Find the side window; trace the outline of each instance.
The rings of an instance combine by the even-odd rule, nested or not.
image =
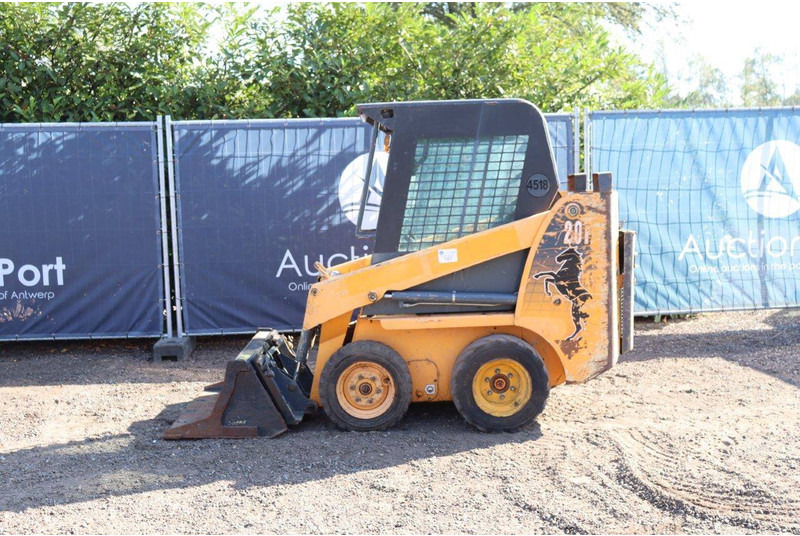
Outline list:
[[[410,180],[405,213],[402,224],[398,252],[415,251],[473,233],[513,221],[528,143],[528,135],[469,138],[418,139],[416,147],[414,173]]]

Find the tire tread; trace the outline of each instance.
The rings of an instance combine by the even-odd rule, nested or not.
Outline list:
[[[319,391],[323,409],[333,423],[343,430],[352,431],[369,431],[384,430],[397,424],[405,414],[411,402],[412,390],[412,380],[407,364],[395,350],[385,344],[375,341],[366,340],[353,342],[338,349],[326,363],[320,376]],[[346,413],[339,404],[336,394],[337,375],[344,371],[339,367],[348,360],[355,361],[370,361],[380,364],[392,374],[396,391],[396,400],[384,414],[364,422]]]
[[[496,334],[484,337],[472,343],[463,350],[457,359],[452,371],[451,388],[453,401],[465,421],[482,432],[516,432],[534,420],[544,410],[549,393],[549,375],[543,361],[533,347],[523,340],[515,336],[504,334]],[[518,424],[508,426],[484,424],[480,419],[486,414],[477,407],[472,408],[472,377],[468,383],[462,384],[464,374],[468,374],[468,370],[473,364],[474,356],[491,351],[500,344],[513,346],[532,354],[534,370],[530,371],[533,391],[529,404],[533,403],[533,409],[528,411],[531,415]],[[460,385],[469,385],[469,389],[463,389]],[[494,419],[502,419],[495,417],[488,416]]]

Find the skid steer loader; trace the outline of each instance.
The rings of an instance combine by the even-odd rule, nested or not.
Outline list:
[[[277,436],[321,406],[332,421],[343,429],[362,431],[385,429],[399,422],[411,402],[453,401],[466,421],[483,431],[513,431],[531,422],[543,410],[551,387],[567,382],[583,382],[610,368],[633,343],[633,281],[635,234],[618,228],[617,199],[608,173],[570,176],[565,188],[560,188],[545,118],[535,106],[523,100],[469,100],[461,101],[378,103],[357,106],[360,117],[373,127],[370,157],[362,194],[356,233],[375,236],[374,254],[328,268],[318,266],[321,276],[309,291],[302,332],[295,347],[275,330],[260,330],[237,358],[228,363],[224,381],[214,386],[219,392],[193,402],[163,436],[170,439]],[[378,184],[371,169],[381,131],[390,154],[383,184]],[[365,230],[365,211],[369,195],[383,190],[375,231]]]

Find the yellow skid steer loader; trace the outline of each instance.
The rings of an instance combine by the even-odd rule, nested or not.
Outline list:
[[[524,100],[466,100],[360,104],[359,116],[373,127],[370,157],[363,188],[357,228],[358,235],[374,235],[374,254],[321,270],[319,280],[309,291],[302,332],[295,347],[275,330],[260,330],[236,359],[228,363],[224,381],[214,386],[221,392],[194,401],[163,436],[170,439],[276,436],[321,406],[332,421],[345,430],[382,430],[399,422],[411,402],[453,401],[466,421],[483,431],[513,431],[533,421],[545,406],[550,388],[565,382],[583,382],[610,368],[633,344],[633,281],[635,233],[619,229],[617,199],[608,173],[571,176],[561,190],[545,119],[536,107]],[[382,185],[371,169],[381,131],[390,154]],[[375,230],[364,229],[367,198],[381,193],[380,209]]]

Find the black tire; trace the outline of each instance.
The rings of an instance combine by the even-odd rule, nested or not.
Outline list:
[[[381,430],[391,427],[401,420],[410,405],[412,394],[412,380],[407,364],[399,354],[387,345],[373,341],[357,341],[342,347],[334,353],[325,365],[321,374],[319,386],[321,401],[326,415],[340,428],[350,431],[368,431]],[[353,416],[343,408],[337,395],[337,384],[341,375],[346,372],[349,367],[358,362],[370,362],[381,366],[390,374],[395,390],[392,402],[380,415],[366,419]]]
[[[451,380],[451,390],[454,403],[459,412],[467,422],[483,432],[513,432],[530,423],[544,410],[549,393],[549,375],[543,361],[531,345],[517,337],[497,334],[485,337],[474,342],[461,352],[455,363]],[[497,416],[489,414],[479,407],[473,393],[473,379],[482,366],[498,358],[509,358],[521,365],[530,374],[531,386],[531,396],[519,410],[508,416]]]

